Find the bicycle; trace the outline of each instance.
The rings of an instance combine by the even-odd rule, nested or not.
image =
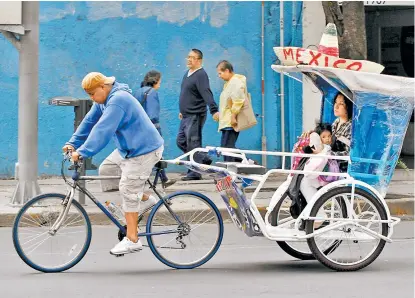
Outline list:
[[[80,185],[78,181],[89,180],[120,179],[120,176],[81,176],[79,172],[83,161],[74,162],[74,170],[72,176],[72,181],[68,180],[64,172],[65,163],[70,160],[70,154],[66,153],[62,162],[61,171],[62,178],[70,188],[66,195],[57,193],[47,193],[34,197],[23,206],[16,216],[12,232],[14,246],[19,256],[27,265],[36,270],[47,273],[64,271],[70,269],[82,260],[89,248],[92,236],[91,222],[86,211],[74,198],[76,190],[83,192],[119,229],[118,238],[126,236],[126,227],[121,223],[85,188]],[[203,265],[215,255],[221,244],[224,232],[223,219],[216,205],[207,197],[200,193],[192,191],[179,191],[163,197],[156,187],[160,171],[168,166],[166,162],[160,161],[155,167],[157,172],[154,181],[146,180],[150,187],[159,198],[157,203],[143,211],[139,216],[140,223],[147,212],[150,212],[146,225],[146,232],[138,233],[138,237],[146,237],[148,246],[157,259],[168,266],[177,269],[191,269]],[[183,200],[193,208],[189,210],[177,209]],[[203,245],[192,253],[191,247],[199,240]],[[202,233],[208,228],[210,233]],[[42,251],[36,253],[37,248]],[[207,242],[208,238],[213,243]]]

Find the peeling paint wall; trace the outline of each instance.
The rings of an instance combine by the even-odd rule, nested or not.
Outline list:
[[[178,99],[182,77],[186,69],[185,58],[190,48],[199,48],[205,53],[204,66],[210,78],[211,88],[217,102],[223,83],[216,75],[215,66],[220,59],[229,59],[233,64],[236,72],[247,76],[249,93],[251,93],[255,112],[261,114],[261,2],[41,2],[40,12],[39,141],[39,174],[59,174],[62,146],[73,133],[73,107],[48,106],[48,100],[54,96],[65,95],[81,98],[87,97],[79,85],[83,77],[89,71],[99,71],[116,77],[118,81],[129,84],[132,89],[138,88],[145,73],[152,68],[162,72],[163,78],[160,92],[162,114],[161,124],[165,142],[165,158],[172,158],[181,154],[174,141],[179,127],[178,112]],[[4,108],[0,116],[0,176],[13,177],[17,153],[18,54],[9,42],[0,35],[0,99]],[[280,150],[279,101],[279,76],[269,68],[276,58],[271,47],[279,44],[279,2],[265,2],[265,68],[266,126],[269,150]],[[286,2],[284,6],[285,18],[285,44],[300,46],[302,41],[301,2]],[[237,144],[240,148],[261,149],[261,117],[255,128],[241,134]],[[209,117],[203,132],[203,145],[220,145],[220,135],[217,131],[217,124]],[[290,87],[286,82],[286,90],[295,110],[301,99],[301,86]],[[302,119],[289,119],[290,105],[286,103],[286,116],[295,131],[301,129]],[[93,163],[98,165],[113,148],[112,141],[104,151],[94,157]],[[292,28],[293,5],[297,5],[296,13],[300,23]],[[268,165],[273,166],[277,160]]]

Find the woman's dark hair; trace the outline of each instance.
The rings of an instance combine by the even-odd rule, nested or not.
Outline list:
[[[152,70],[148,72],[147,73],[144,78],[144,79],[141,83],[141,87],[143,87],[147,86],[152,87],[159,82],[159,81],[161,77],[161,73],[155,70]]]
[[[332,128],[331,124],[327,123],[318,123],[314,131],[319,135],[321,135],[321,133],[325,131],[330,131],[328,132],[332,133]]]
[[[333,102],[333,107],[334,107],[336,100],[339,95],[341,95],[343,96],[346,107],[347,112],[348,120],[352,119],[353,111],[353,102],[345,96],[340,92],[338,92],[335,96]]]
[[[233,73],[234,70],[232,65],[229,61],[225,60],[221,60],[218,64],[217,67],[218,69],[218,66],[221,71],[229,70],[229,72]]]

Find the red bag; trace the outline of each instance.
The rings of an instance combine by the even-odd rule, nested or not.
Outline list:
[[[295,153],[304,153],[304,147],[308,146],[311,138],[307,137],[300,136],[299,138],[298,136],[298,141],[294,144],[292,152]],[[292,159],[292,163],[291,170],[295,170],[297,167],[302,157],[295,157]]]

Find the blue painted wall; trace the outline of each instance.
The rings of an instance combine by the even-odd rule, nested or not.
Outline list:
[[[137,88],[145,73],[152,68],[162,72],[163,80],[160,95],[162,106],[161,124],[166,144],[165,158],[172,158],[181,154],[175,143],[175,137],[178,130],[178,99],[181,79],[186,69],[185,58],[189,50],[195,46],[204,52],[204,66],[209,76],[214,97],[217,101],[224,83],[216,75],[215,66],[220,59],[228,59],[233,63],[236,72],[247,76],[249,93],[251,93],[255,112],[261,114],[261,2],[64,2],[41,2],[40,10],[39,143],[39,175],[53,175],[59,173],[61,157],[61,148],[73,131],[73,107],[48,106],[48,99],[61,95],[86,98],[79,84],[85,74],[91,71],[100,71],[107,75],[114,75],[118,80],[129,84],[132,89]],[[17,160],[18,64],[18,54],[9,42],[0,35],[0,98],[3,108],[0,118],[0,176],[9,177],[14,175],[14,165]],[[271,47],[279,45],[279,2],[265,2],[265,88],[266,108],[265,121],[269,150],[280,150],[280,135],[279,76],[269,67],[277,59]],[[290,147],[295,141],[292,136],[301,130],[301,86],[286,82],[286,138]],[[285,45],[300,46],[302,41],[301,2],[284,2]],[[256,128],[241,133],[238,143],[239,148],[261,149],[261,117]],[[217,131],[217,124],[209,117],[204,130],[204,145],[220,145],[220,135]],[[105,150],[94,158],[94,163],[98,165],[113,148],[111,142]],[[269,167],[275,166],[279,161],[271,160]]]

